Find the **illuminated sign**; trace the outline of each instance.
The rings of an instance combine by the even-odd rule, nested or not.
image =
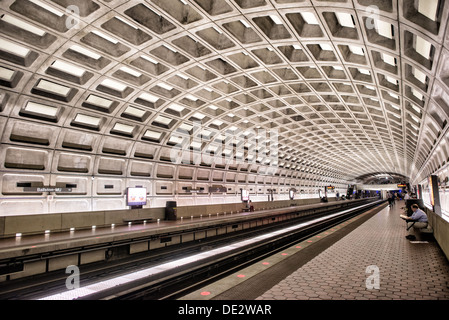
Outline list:
[[[147,188],[136,188],[130,187],[128,188],[127,189],[127,206],[137,206],[146,205],[147,203],[146,193]]]
[[[428,179],[429,185],[429,189],[431,204],[433,206],[435,205],[435,201],[434,196],[432,180],[432,176],[431,175]]]
[[[289,198],[292,200],[294,200],[295,192],[296,194],[297,190],[293,188],[289,190]]]
[[[249,191],[247,190],[242,189],[241,192],[241,200],[244,201],[249,201]]]
[[[400,188],[406,188],[407,187],[406,184],[398,184],[397,187]]]

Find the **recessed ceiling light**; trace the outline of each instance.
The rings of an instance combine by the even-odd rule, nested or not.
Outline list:
[[[163,44],[164,47],[171,51],[175,53],[177,53],[177,50],[170,46],[166,44]]]
[[[52,13],[57,16],[62,17],[64,14],[60,11],[38,0],[28,0],[31,2]]]
[[[396,58],[387,54],[381,53],[382,60],[386,63],[392,65],[392,66],[396,66],[397,65]]]
[[[42,37],[46,34],[46,31],[42,29],[36,27],[22,20],[16,18],[10,15],[5,14],[0,18],[4,21],[11,24],[16,26],[22,29],[30,32]]]
[[[124,113],[131,115],[132,115],[138,118],[142,118],[144,115],[146,111],[132,106],[128,106]]]
[[[113,101],[91,94],[88,97],[86,100],[87,103],[102,107],[106,109],[110,109],[108,108],[112,105]]]
[[[246,28],[250,28],[250,26],[246,20],[242,19],[239,20]]]
[[[436,17],[439,3],[439,0],[419,0],[418,3],[418,12],[422,14],[430,19],[434,21],[436,21]]]
[[[74,45],[70,47],[70,49],[79,53],[85,56],[98,60],[102,57],[98,54],[92,51],[82,47],[78,45]]]
[[[0,49],[5,52],[11,53],[11,54],[24,58],[30,53],[30,50],[27,48],[12,42],[5,39],[0,38]]]
[[[133,76],[134,77],[138,78],[142,76],[142,73],[141,73],[130,68],[125,66],[124,66],[119,69],[120,70]]]
[[[41,79],[43,80],[40,80],[36,87],[36,88],[47,91],[55,93],[59,95],[66,96],[68,95],[71,89],[72,88],[64,86],[56,83],[45,80]]]
[[[393,35],[392,28],[393,27],[390,23],[380,20],[374,20],[377,33],[382,36],[391,39],[393,39]]]
[[[190,94],[188,94],[184,97],[192,101],[196,101],[199,99],[194,96]]]
[[[92,33],[110,42],[114,44],[117,44],[118,42],[118,40],[114,39],[115,38],[109,36],[102,32],[95,30],[93,30]]]
[[[352,46],[350,44],[349,49],[350,51],[355,54],[363,56],[365,55],[364,53],[364,49],[362,47]]]
[[[169,125],[171,123],[172,119],[159,115],[155,120],[155,121],[165,125]]]
[[[113,128],[112,130],[116,131],[125,132],[123,133],[131,134],[133,132],[134,128],[134,126],[127,125],[122,123],[116,123]]]
[[[142,55],[139,57],[143,58],[143,59],[148,61],[154,64],[158,64],[159,62],[150,57],[149,57],[145,55]]]
[[[146,92],[142,93],[139,97],[140,99],[148,101],[152,103],[158,102],[159,98],[155,96],[148,93],[144,93]]]
[[[319,44],[320,48],[325,51],[331,51],[333,50],[331,45],[327,44]]]
[[[159,140],[161,138],[162,134],[162,133],[150,130],[146,130],[145,135],[144,133],[144,137],[145,137],[155,140]]]
[[[0,66],[0,79],[6,80],[7,81],[11,81],[13,76],[15,72],[16,71],[6,68]]]
[[[430,58],[431,48],[432,47],[431,43],[416,35],[415,50],[421,55],[425,58],[428,59]]]
[[[270,17],[275,24],[280,25],[282,24],[282,22],[280,18],[276,15],[270,15]]]
[[[57,60],[52,63],[52,67],[66,73],[68,73],[78,77],[82,77],[86,71],[85,70],[81,68],[66,62],[59,60]]]
[[[136,30],[138,30],[138,28],[126,20],[119,16],[115,16],[115,18],[126,24]]]
[[[102,118],[87,115],[81,114],[77,114],[74,120],[76,122],[89,125],[95,126],[99,126],[101,119]]]
[[[105,86],[117,91],[122,92],[126,90],[127,87],[128,86],[120,82],[110,79],[106,79],[101,82],[101,85]]]
[[[416,79],[423,83],[425,83],[427,78],[426,74],[417,69],[413,67],[412,69],[412,73]]]
[[[171,109],[177,112],[182,112],[185,108],[177,104],[174,104],[174,103],[170,105],[169,108],[170,109]]]
[[[41,114],[53,117],[57,115],[58,109],[59,108],[51,106],[33,102],[29,101],[31,102],[28,102],[24,109],[29,112]]]
[[[355,28],[355,26],[352,15],[347,13],[336,12],[335,14],[339,23],[342,27]]]
[[[172,87],[167,84],[161,82],[156,85],[158,86],[169,91],[170,91],[174,88]]]
[[[307,24],[315,25],[319,25],[319,22],[316,17],[314,13],[310,12],[302,12],[300,13],[302,17]]]

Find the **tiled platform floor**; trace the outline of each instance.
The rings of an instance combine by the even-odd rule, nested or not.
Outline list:
[[[327,249],[269,290],[257,298],[257,300],[358,300],[406,300],[411,299],[426,300],[449,299],[449,263],[435,241],[413,243],[406,239],[405,222],[399,218],[400,209],[404,204],[401,200],[392,208],[387,207],[356,229]],[[374,279],[376,274],[372,271],[366,269],[370,266],[375,266],[378,271],[378,290],[375,285]]]

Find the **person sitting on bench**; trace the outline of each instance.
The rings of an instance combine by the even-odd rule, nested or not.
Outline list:
[[[409,231],[409,233],[406,237],[407,239],[411,239],[411,240],[416,238],[414,234],[414,229],[419,229],[426,228],[428,224],[428,218],[425,212],[421,210],[417,204],[413,204],[411,207],[413,214],[409,217],[405,216],[401,216],[403,219],[407,221],[407,231]]]

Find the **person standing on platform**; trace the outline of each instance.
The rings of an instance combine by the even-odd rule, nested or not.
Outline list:
[[[392,207],[392,200],[393,202],[392,194],[389,192],[387,192],[387,198],[389,205],[389,207]]]

